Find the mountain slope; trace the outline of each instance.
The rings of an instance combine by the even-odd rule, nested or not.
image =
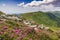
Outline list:
[[[59,39],[60,35],[57,34],[57,33],[50,30],[48,30],[37,28],[37,31],[36,28],[33,28],[25,24],[24,25],[24,21],[27,21],[25,20],[21,22],[18,20],[9,19],[7,18],[8,19],[4,18],[3,19],[2,21],[0,18],[0,40],[59,40],[60,38]],[[50,27],[50,26],[55,25],[54,22],[57,24],[57,21],[59,21],[59,17],[58,19],[57,17],[58,20],[55,20],[56,18],[55,16],[51,14],[48,15],[48,13],[38,12],[33,12],[35,13],[30,13],[22,14],[23,17],[21,18],[26,18],[28,20],[29,19],[33,19],[36,23],[43,24]],[[1,17],[3,17],[2,15]],[[5,19],[5,21],[3,20]],[[2,13],[1,12],[1,14],[2,14]],[[6,15],[5,14],[5,16],[6,16]],[[9,16],[9,15],[8,14],[8,16]],[[14,16],[14,15],[13,14],[13,16]],[[10,15],[10,17],[11,17],[11,16]],[[51,19],[51,17],[52,17],[52,18]],[[19,19],[20,19],[20,18],[19,17]],[[52,19],[53,18],[55,19]],[[53,23],[52,24],[52,22],[53,22]],[[50,24],[50,25],[49,26],[49,24]],[[60,34],[60,33],[59,32],[59,34]]]
[[[60,18],[60,11],[55,11],[53,12],[49,12]]]
[[[60,25],[60,18],[56,17],[54,14],[46,12],[47,13],[41,12],[34,12],[32,13],[28,13],[22,14],[23,17],[27,19],[33,19],[36,23],[43,24],[50,27],[60,27],[59,23]]]

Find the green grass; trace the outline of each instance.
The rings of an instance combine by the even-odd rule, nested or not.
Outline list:
[[[60,21],[60,19],[53,14],[51,13],[38,12],[32,12],[34,13],[28,13],[22,14],[23,18],[31,20],[29,19],[31,19],[35,21],[35,22],[39,24],[43,24],[48,27],[50,27],[54,29],[58,28],[56,29],[60,28],[60,24],[59,26],[60,22],[59,19]]]

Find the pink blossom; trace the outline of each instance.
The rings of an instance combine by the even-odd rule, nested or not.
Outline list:
[[[23,35],[22,34],[22,33],[17,34],[20,36],[16,39],[18,40],[22,40]]]
[[[5,33],[1,31],[0,30],[0,34],[4,35],[3,34]]]
[[[15,32],[17,33],[15,34],[18,34],[22,31],[19,29],[18,28]]]
[[[8,32],[8,27],[6,26],[4,26],[4,31],[7,32]]]
[[[8,29],[8,26],[4,26],[4,29]]]

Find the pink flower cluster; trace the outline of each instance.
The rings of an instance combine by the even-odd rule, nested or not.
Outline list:
[[[3,35],[4,33],[4,31],[3,33],[0,29],[0,34]]]
[[[22,40],[23,35],[21,29],[13,29],[12,32],[13,33],[17,34],[18,36],[17,40]],[[13,36],[12,35],[12,37],[13,37]]]
[[[15,38],[17,40],[22,40],[22,38],[27,36],[29,32],[30,32],[34,29],[28,27],[26,28],[25,29],[23,33],[22,34],[22,30],[18,27],[14,28],[4,25],[6,26],[0,27],[0,35],[3,35],[5,37],[6,34],[9,38],[14,39]],[[28,39],[31,40],[33,39]],[[7,37],[7,39],[8,39],[8,38]]]
[[[2,34],[2,35],[6,32],[8,32],[8,26],[2,26],[4,27],[0,27],[0,34]]]

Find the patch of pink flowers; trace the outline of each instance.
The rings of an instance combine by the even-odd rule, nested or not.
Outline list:
[[[1,31],[0,30],[0,34],[3,35],[5,33]]]
[[[23,31],[19,28],[11,28],[7,26],[3,25],[5,26],[1,27],[0,31],[0,35],[4,35],[2,36],[6,35],[10,37],[11,38],[15,38],[17,40],[22,40],[23,37],[27,36],[28,32],[31,32],[32,29],[30,28],[25,29],[24,33],[21,32]],[[31,38],[30,40],[32,40]]]
[[[12,29],[12,33],[16,33],[15,34],[19,36],[18,37],[17,40],[19,39],[20,40],[22,39],[23,35],[21,29]],[[12,36],[10,37],[13,37],[14,34],[11,34]]]
[[[8,26],[3,26],[4,31],[7,32],[8,32]]]
[[[19,29],[17,29],[15,30],[16,34],[22,33],[21,32],[21,30]]]

